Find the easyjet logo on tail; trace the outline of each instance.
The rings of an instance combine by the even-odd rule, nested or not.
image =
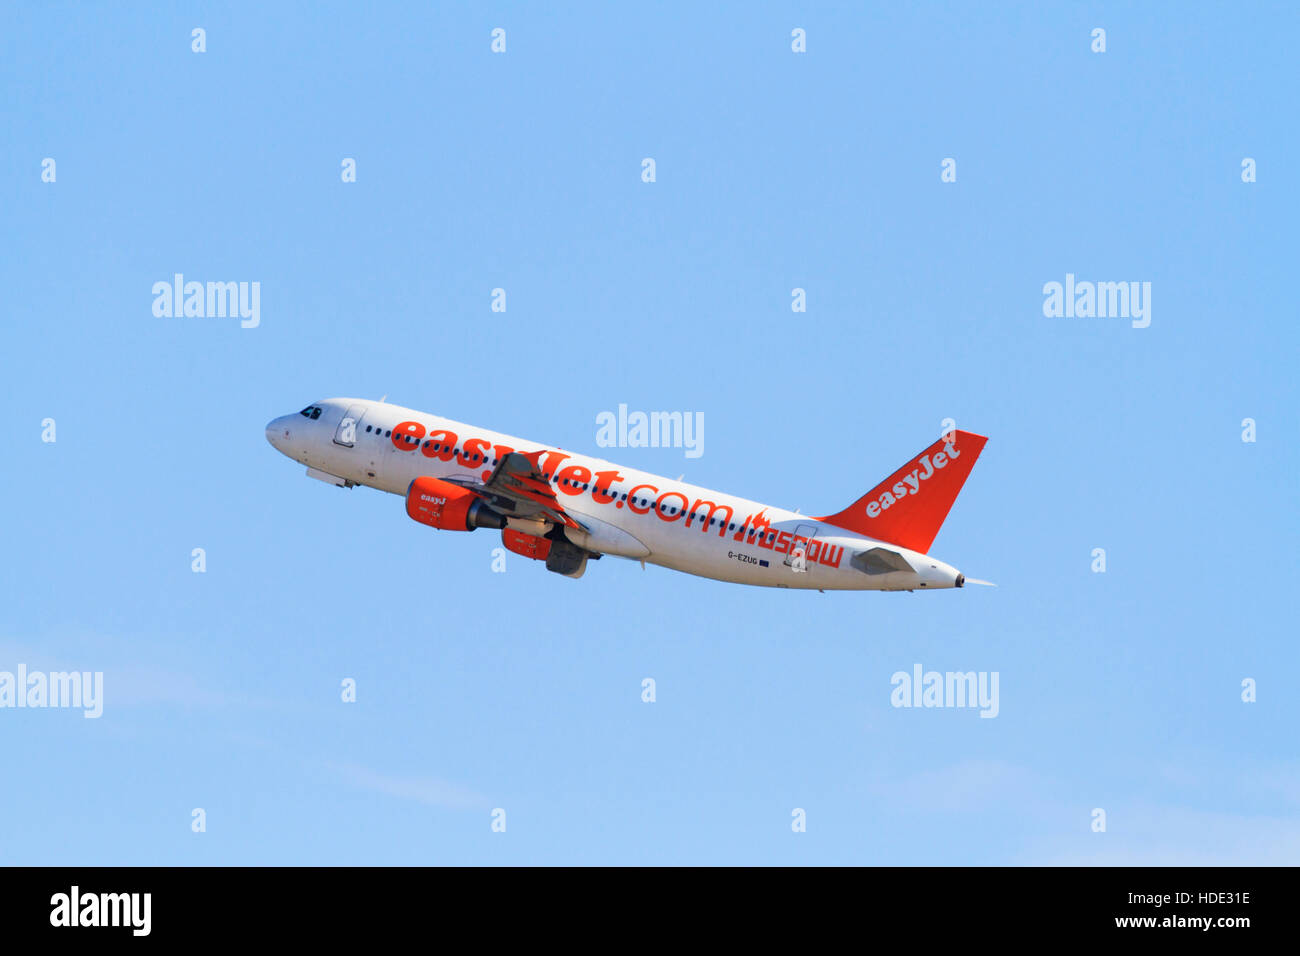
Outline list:
[[[865,495],[839,513],[818,519],[868,537],[926,554],[987,441],[986,437],[963,431],[951,431],[912,459]]]
[[[928,451],[919,458],[919,466],[893,484],[892,488],[883,491],[878,499],[869,502],[865,509],[867,516],[874,519],[901,499],[910,494],[919,494],[922,489],[922,484],[960,455],[953,444],[945,444],[944,451],[934,453],[932,461]]]

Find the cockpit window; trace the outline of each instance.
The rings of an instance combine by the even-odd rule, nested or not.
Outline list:
[[[319,407],[313,407],[312,413],[310,417],[314,420],[319,419],[319,418],[323,410]]]
[[[322,412],[322,408],[318,406],[309,406],[300,411],[301,415],[310,419],[313,420],[319,419]]]

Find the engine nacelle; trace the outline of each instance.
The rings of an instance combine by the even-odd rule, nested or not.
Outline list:
[[[479,527],[502,529],[506,527],[506,517],[492,510],[476,495],[464,487],[429,476],[423,476],[411,481],[406,497],[406,509],[409,516],[416,521],[441,530],[469,531]]]
[[[508,527],[502,533],[503,542],[510,551],[535,560],[544,560],[548,570],[574,578],[581,578],[585,572],[588,559],[601,557],[573,544],[563,537],[546,537],[528,534]]]
[[[552,544],[551,540],[544,537],[532,535],[508,528],[502,531],[502,540],[506,548],[515,553],[536,560],[546,560],[549,556]]]

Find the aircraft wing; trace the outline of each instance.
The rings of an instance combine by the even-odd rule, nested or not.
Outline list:
[[[501,459],[486,482],[471,482],[453,478],[445,479],[461,485],[477,495],[495,510],[510,517],[535,518],[581,530],[588,530],[567,514],[557,497],[554,489],[540,471],[540,458],[544,451],[530,453],[510,452]]]

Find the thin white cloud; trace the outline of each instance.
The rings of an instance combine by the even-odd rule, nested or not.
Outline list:
[[[872,789],[897,812],[982,815],[1016,808],[1022,831],[1001,848],[1008,862],[1020,865],[1201,866],[1253,865],[1294,866],[1300,863],[1300,819],[1288,815],[1300,790],[1300,774],[1295,763],[1249,760],[1238,755],[1197,755],[1198,759],[1158,766],[1148,780],[1137,781],[1129,792],[1082,803],[1072,788],[1035,770],[995,760],[970,759],[877,783]],[[1092,832],[1092,807],[1105,809],[1107,831]],[[1151,793],[1150,779],[1166,784],[1157,794]]]
[[[1045,799],[1046,783],[1035,771],[1002,761],[968,759],[949,766],[924,770],[907,776],[878,782],[872,789],[880,796],[902,808],[931,811],[973,811],[1032,800],[1036,803]]]
[[[401,799],[453,809],[477,809],[489,807],[489,803],[486,798],[464,787],[434,777],[401,777],[382,774],[357,764],[348,763],[344,764],[329,764],[330,768],[341,774],[348,782],[359,788],[381,793]]]
[[[1022,854],[1022,862],[1048,865],[1151,866],[1294,866],[1300,863],[1300,820],[1271,816],[1249,816],[1157,805],[1127,806],[1117,803],[1107,809],[1107,832],[1097,833],[1083,832],[1077,837],[1042,842],[1032,851]]]
[[[272,702],[258,700],[207,685],[188,672],[152,663],[141,663],[139,659],[152,653],[148,648],[132,648],[129,653],[117,643],[99,635],[72,635],[60,641],[58,648],[0,639],[0,669],[14,670],[19,663],[25,664],[29,671],[98,671],[104,673],[104,692],[107,705],[113,708],[165,705],[215,709],[238,707],[263,709],[275,706]]]

